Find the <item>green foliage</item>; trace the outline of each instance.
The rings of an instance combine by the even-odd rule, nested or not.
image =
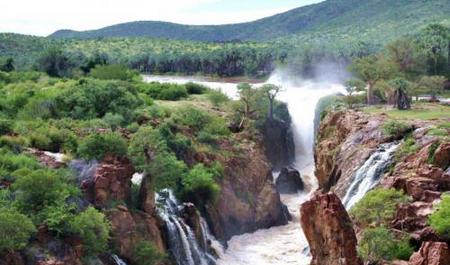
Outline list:
[[[222,105],[230,100],[222,91],[211,90],[207,95],[208,100],[214,105],[212,106],[218,107]]]
[[[108,113],[103,117],[103,121],[107,124],[108,124],[110,128],[114,131],[118,128],[122,126],[125,122],[125,120],[123,116],[119,114]]]
[[[12,209],[6,209],[4,208],[0,210],[0,254],[4,254],[18,250],[22,249],[27,245],[30,238],[32,234],[36,232],[36,228],[28,217]]]
[[[13,122],[9,120],[0,119],[0,135],[10,134],[13,130]]]
[[[39,163],[34,159],[29,156],[21,154],[16,154],[8,150],[4,149],[0,149],[0,172],[3,180],[12,181],[16,178],[13,177],[15,171],[22,169],[31,169],[29,170],[37,169],[40,167]]]
[[[55,205],[55,203],[62,202],[67,198],[75,193],[75,189],[68,184],[66,177],[59,172],[47,169],[40,169],[38,170],[23,172],[23,176],[20,176],[12,186],[12,188],[15,192],[16,196],[16,206],[24,213],[32,215],[42,210],[47,207]]]
[[[39,59],[39,69],[44,72],[51,76],[56,77],[62,77],[70,75],[71,67],[72,69],[72,64],[69,59],[63,51],[57,48],[51,48],[44,53]]]
[[[396,152],[396,155],[395,155],[397,159],[398,160],[403,157],[415,153],[419,148],[416,144],[416,143],[413,137],[412,136],[408,136],[404,141]]]
[[[93,256],[105,252],[108,246],[109,234],[111,229],[111,225],[107,220],[104,214],[94,208],[90,207],[88,209],[71,219],[69,223],[69,231],[75,235],[79,236],[82,240],[85,247],[84,249],[88,255]]]
[[[120,134],[114,133],[94,133],[81,140],[78,150],[79,157],[90,160],[93,159],[101,160],[107,155],[121,156],[125,156],[127,152],[127,144]]]
[[[431,144],[428,150],[428,157],[427,162],[430,164],[434,164],[436,150],[439,148],[440,144],[440,142],[438,141]]]
[[[165,259],[165,255],[160,252],[154,245],[152,242],[146,241],[140,241],[135,247],[133,254],[134,259],[138,265],[153,265],[157,264]]]
[[[98,65],[93,68],[90,73],[90,77],[91,76],[97,79],[106,80],[121,80],[125,81],[134,79],[132,78],[137,75],[137,73],[129,69],[125,66],[121,65],[113,64],[111,65]]]
[[[202,94],[209,90],[208,89],[206,86],[192,82],[189,82],[185,84],[185,88],[186,88],[188,94]]]
[[[433,214],[429,216],[429,223],[431,227],[435,230],[441,235],[447,238],[450,238],[450,195],[448,194],[444,194],[441,199],[442,199],[438,206],[437,206],[435,211]]]
[[[410,257],[414,251],[413,247],[410,246],[409,242],[409,238],[406,236],[397,238],[393,235],[391,231],[383,227],[377,227],[375,228],[371,228],[364,230],[362,237],[358,245],[358,252],[364,261],[368,261],[374,263],[385,261],[391,261],[395,259],[409,260]]]
[[[194,130],[195,131],[199,131],[207,124],[211,121],[211,116],[207,113],[204,111],[194,107],[189,106],[181,108],[174,113],[174,115],[173,119],[175,123],[186,126]]]
[[[397,205],[408,201],[408,197],[401,191],[397,191],[394,189],[376,189],[369,192],[351,209],[350,213],[353,219],[357,223],[361,226],[364,227],[374,224],[378,226],[382,224],[388,224],[389,222],[394,216]]]
[[[219,185],[215,182],[214,177],[214,173],[202,164],[198,164],[192,168],[182,182],[183,184],[183,196],[188,200],[193,202],[197,205],[205,205],[210,202],[214,203],[220,191]]]
[[[170,100],[174,101],[179,100],[188,96],[188,92],[185,85],[171,84],[153,82],[148,84],[144,84],[140,86],[140,91],[150,96],[155,99],[164,100]]]
[[[412,131],[412,126],[408,124],[401,121],[391,120],[390,120],[385,123],[384,123],[382,128],[384,133],[387,135],[396,139],[399,139],[403,137],[408,133]]]
[[[118,114],[122,115],[127,120],[132,119],[132,114],[134,109],[143,104],[143,103],[138,97],[137,89],[130,83],[121,81],[107,81],[87,79],[83,79],[77,84],[70,86],[61,93],[55,97],[55,112],[57,117],[69,117],[75,119],[87,119],[100,118],[104,117],[107,113]]]

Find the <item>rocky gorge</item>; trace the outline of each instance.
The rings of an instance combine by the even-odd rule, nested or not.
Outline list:
[[[450,190],[450,174],[449,170],[450,154],[448,132],[442,136],[433,134],[432,130],[441,123],[449,120],[434,120],[412,119],[404,121],[405,127],[395,133],[387,133],[386,124],[393,122],[388,113],[369,113],[362,111],[345,110],[329,112],[323,119],[318,131],[315,149],[316,173],[320,190],[307,202],[301,206],[302,225],[311,248],[313,259],[312,264],[363,264],[358,258],[356,251],[357,241],[361,240],[363,229],[360,225],[349,218],[346,210],[338,197],[345,203],[345,198],[357,172],[365,163],[384,144],[396,142],[398,147],[392,156],[392,163],[388,164],[374,181],[373,186],[388,189],[392,188],[403,192],[410,198],[407,202],[399,204],[387,227],[397,233],[407,234],[416,252],[410,257],[409,261],[395,261],[394,264],[448,265],[450,257],[448,239],[440,235],[429,226],[428,217],[434,212],[442,194]],[[413,146],[412,151],[406,147]]]

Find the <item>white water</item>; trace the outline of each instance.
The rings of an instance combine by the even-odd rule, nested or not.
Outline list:
[[[347,210],[351,209],[357,202],[363,198],[365,194],[376,186],[379,182],[381,177],[387,168],[391,163],[392,157],[395,152],[400,144],[398,143],[391,143],[387,144],[381,145],[377,151],[369,157],[369,158],[357,171],[354,176],[351,184],[347,191],[347,192],[342,201],[344,205]]]
[[[301,172],[303,180],[310,189],[306,192],[295,195],[282,195],[281,199],[288,208],[293,217],[293,221],[286,225],[259,230],[253,233],[246,234],[233,237],[228,243],[228,247],[218,261],[217,265],[307,265],[311,261],[305,250],[308,246],[300,225],[300,215],[299,211],[300,205],[310,197],[310,193],[317,188],[317,181],[313,175],[314,169],[313,149],[314,141],[314,122],[316,105],[321,98],[328,95],[345,92],[343,87],[332,83],[294,80],[290,77],[275,73],[266,83],[281,85],[283,89],[278,98],[287,103],[292,120],[292,126],[296,148],[296,158],[293,166]],[[237,83],[226,83],[210,82],[194,78],[150,77],[146,76],[146,81],[173,82],[178,83],[197,82],[213,88],[219,89],[231,98],[237,99]]]

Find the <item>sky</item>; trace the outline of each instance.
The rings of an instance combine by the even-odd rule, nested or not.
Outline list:
[[[204,24],[220,24],[246,22],[283,12],[294,8],[319,2],[322,0],[0,0],[0,32],[8,32],[44,36],[48,35],[59,29],[88,30],[95,29],[119,23],[142,20],[166,21],[178,23],[199,25]]]

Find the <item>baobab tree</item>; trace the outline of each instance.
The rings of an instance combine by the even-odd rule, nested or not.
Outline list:
[[[281,88],[282,87],[271,84],[266,84],[262,86],[261,89],[263,92],[267,97],[269,101],[268,119],[271,120],[273,120],[273,113],[274,105],[276,97],[281,90]]]

